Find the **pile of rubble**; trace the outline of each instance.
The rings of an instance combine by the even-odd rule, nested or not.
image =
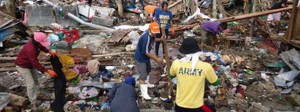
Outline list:
[[[130,75],[137,79],[138,75],[135,69],[135,63],[133,56],[136,45],[141,34],[148,29],[148,24],[139,26],[142,22],[141,13],[140,9],[125,9],[131,13],[126,13],[122,16],[116,14],[117,1],[97,0],[73,0],[42,0],[51,7],[40,3],[36,3],[29,0],[18,8],[24,8],[28,18],[28,22],[24,21],[30,28],[47,32],[50,38],[52,44],[51,49],[56,51],[64,66],[64,72],[67,78],[66,97],[67,103],[64,107],[64,111],[68,112],[81,111],[109,111],[109,106],[103,105],[106,100],[106,96],[113,84],[123,82],[125,76]],[[272,37],[284,34],[287,29],[287,24],[281,25],[280,32],[272,33],[274,29],[265,24],[262,18],[253,19],[251,23],[247,20],[228,23],[230,28],[225,32],[230,34],[219,42],[217,46],[213,49],[208,48],[203,50],[204,54],[201,60],[212,64],[214,69],[221,81],[220,85],[216,87],[206,85],[205,101],[215,106],[218,111],[241,111],[254,112],[277,111],[300,111],[300,70],[300,54],[297,49],[281,52],[277,42]],[[0,42],[12,42],[14,47],[2,50],[0,56],[0,110],[11,111],[19,111],[28,110],[30,106],[26,93],[26,89],[23,78],[17,71],[13,63],[16,59],[17,53],[22,47],[17,45],[26,39],[22,39],[23,30],[17,30],[22,33],[11,35],[14,30],[12,27],[19,23],[9,16],[1,12],[0,16],[6,19],[0,21],[0,35]],[[204,16],[198,20],[190,16],[184,23],[192,23],[189,25],[183,25],[175,24],[176,35],[169,39],[167,45],[170,61],[182,58],[183,54],[180,54],[177,50],[183,38],[190,37],[197,37],[197,32],[195,29],[200,25],[192,25],[193,21],[205,21],[214,20],[203,14],[211,12],[212,0],[201,0],[198,4],[202,7],[188,10],[186,1],[179,0],[177,1],[172,1],[173,4],[169,6],[175,17],[174,21],[179,21],[184,17],[195,14]],[[149,78],[149,83],[156,85],[148,91],[153,100],[147,101],[139,97],[138,101],[141,111],[172,111],[174,107],[174,98],[170,97],[167,77],[162,73],[166,72],[158,65],[154,62],[151,62],[153,66]],[[54,90],[54,84],[53,79],[40,73],[39,78],[41,92],[38,96],[38,101],[39,109],[49,112],[51,103],[55,98],[53,94]],[[242,12],[239,10],[233,10],[233,0],[219,0],[218,4],[224,4],[219,6],[220,14],[226,17],[232,15],[237,15]],[[51,63],[47,60],[51,57],[47,54],[41,53],[39,57],[40,62],[47,68],[51,68]],[[262,11],[266,10],[270,6],[270,1],[264,0],[259,0],[257,4],[261,4],[257,10]],[[248,0],[241,3],[236,3],[236,8],[243,9],[244,13],[248,13]],[[172,90],[176,92],[176,79],[173,80]],[[113,28],[116,24],[120,25]],[[138,87],[135,88],[139,92]],[[92,29],[88,27],[97,28]]]

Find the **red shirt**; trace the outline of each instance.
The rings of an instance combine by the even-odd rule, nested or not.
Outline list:
[[[30,69],[35,68],[40,71],[43,72],[45,72],[49,69],[47,69],[41,64],[39,62],[38,58],[37,58],[40,52],[40,50],[44,51],[44,52],[48,53],[49,50],[43,46],[39,44],[34,44],[31,38],[23,47],[19,53],[18,54],[17,58],[15,62],[16,65],[21,67],[24,68],[28,68]]]

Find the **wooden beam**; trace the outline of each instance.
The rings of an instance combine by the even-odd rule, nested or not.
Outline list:
[[[290,7],[280,8],[281,9],[270,10],[262,12],[258,12],[247,14],[241,15],[230,17],[219,19],[215,21],[225,22],[228,22],[240,20],[252,18],[265,15],[276,13],[281,12],[287,11],[292,9],[291,5]]]
[[[16,57],[0,57],[0,60],[3,61],[9,61],[16,60],[18,58]]]
[[[103,57],[114,56],[127,55],[134,55],[134,52],[122,52],[118,53],[112,53],[108,54],[96,55],[92,55],[93,58],[98,58]]]
[[[291,18],[289,22],[289,25],[287,26],[289,26],[287,31],[286,38],[288,40],[290,40],[292,36],[293,31],[295,26],[296,17],[295,14],[296,16],[296,11],[298,2],[296,2],[299,0],[296,0],[295,2],[294,0],[293,7],[292,14]]]
[[[262,12],[258,12],[247,14],[241,15],[230,17],[228,17],[216,20],[214,21],[225,22],[229,22],[241,20],[245,19],[254,18],[256,17],[265,15],[279,12],[287,11],[292,9],[292,7],[287,7],[285,8],[278,9],[272,10],[270,10]],[[175,32],[188,30],[193,28],[196,25],[194,24],[190,25],[188,25],[181,27],[173,28]],[[172,30],[168,31],[171,32],[171,31]],[[198,24],[197,22],[196,24]]]

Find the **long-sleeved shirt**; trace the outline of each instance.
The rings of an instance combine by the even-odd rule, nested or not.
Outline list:
[[[41,63],[40,65],[38,58],[37,58],[41,50],[47,53],[49,52],[49,50],[43,46],[37,43],[35,44],[31,38],[23,47],[19,53],[18,54],[17,58],[15,62],[16,65],[21,67],[24,68],[31,68],[29,69],[35,68],[40,71],[42,72],[46,72],[47,70]]]
[[[123,83],[115,83],[113,87],[110,91],[109,90],[108,97],[111,101],[111,112],[139,112],[139,108],[136,101],[137,99],[137,95],[134,87],[131,85]]]

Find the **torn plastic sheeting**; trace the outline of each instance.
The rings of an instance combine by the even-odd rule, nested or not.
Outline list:
[[[140,31],[144,31],[148,30],[149,26],[149,24],[145,24],[144,26],[138,26],[124,25],[116,26],[113,28],[117,30],[122,29],[139,29]]]
[[[287,81],[293,81],[295,78],[295,76],[296,78],[298,74],[299,76],[300,71],[294,70],[292,71],[286,72],[278,75],[275,77],[279,77]]]

